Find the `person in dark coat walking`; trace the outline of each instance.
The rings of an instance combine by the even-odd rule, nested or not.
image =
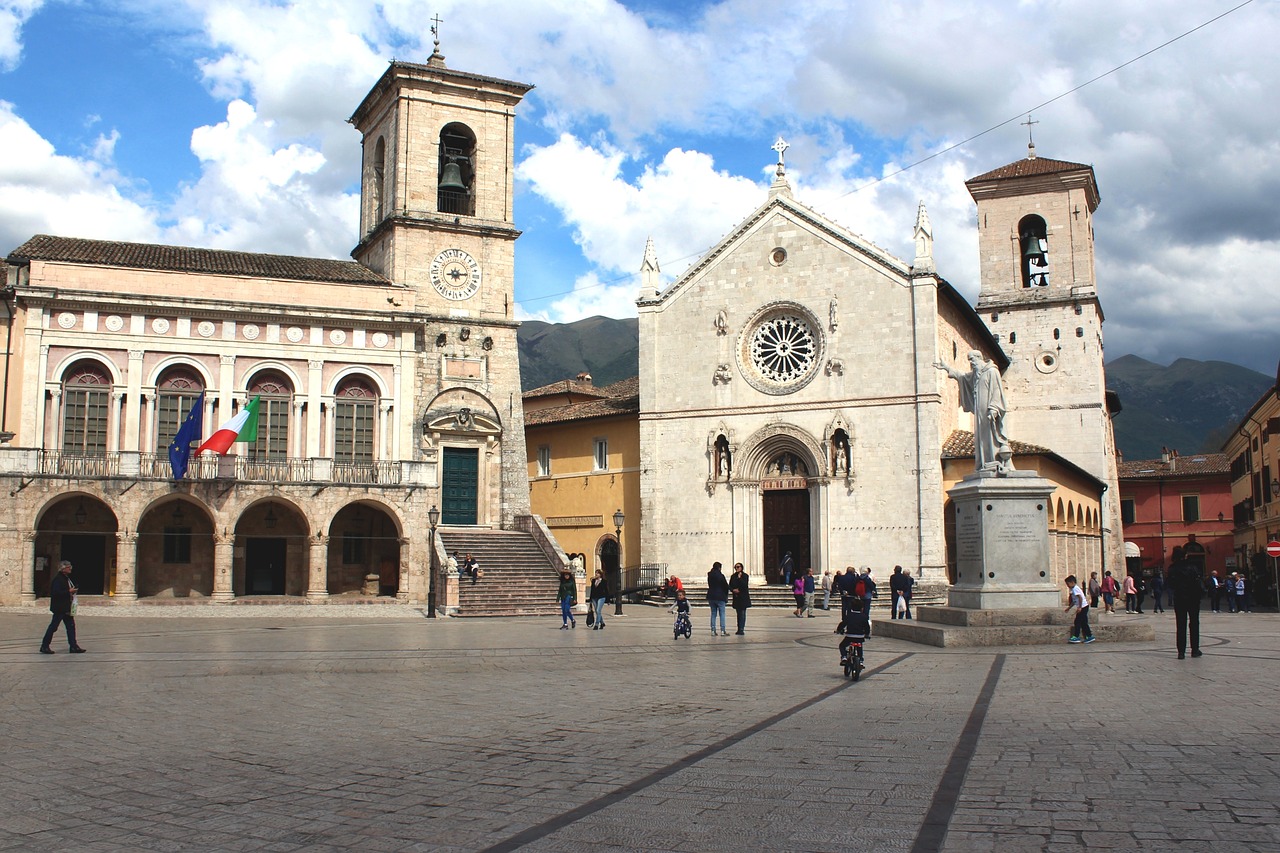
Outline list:
[[[736,635],[745,635],[746,612],[751,606],[749,590],[749,578],[745,571],[742,563],[735,563],[733,573],[728,582],[728,587],[731,598],[731,604],[735,611],[737,619],[737,626]]]
[[[86,650],[78,645],[73,610],[73,603],[77,587],[71,579],[72,564],[64,559],[59,565],[59,573],[50,582],[50,611],[53,617],[46,631],[39,651],[43,654],[55,654],[50,645],[59,624],[65,624],[70,653],[84,653]]]
[[[710,609],[710,620],[711,632],[712,636],[717,636],[717,617],[718,617],[721,635],[728,636],[725,619],[726,615],[726,606],[729,596],[729,584],[722,570],[722,564],[717,561],[713,565],[707,576],[707,599]]]
[[[1168,581],[1173,591],[1176,626],[1176,642],[1178,659],[1185,659],[1188,629],[1190,633],[1191,657],[1202,657],[1199,645],[1199,626],[1200,604],[1204,589],[1200,569],[1196,564],[1186,559],[1181,545],[1173,548],[1173,565],[1169,568]]]
[[[902,585],[903,581],[902,566],[895,566],[889,582],[891,594],[891,619],[899,619],[899,601],[903,596],[903,592]],[[905,605],[902,610],[905,614]]]

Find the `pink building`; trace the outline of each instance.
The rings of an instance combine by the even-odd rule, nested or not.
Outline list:
[[[1221,453],[1199,454],[1183,457],[1175,451],[1165,451],[1159,460],[1121,461],[1119,465],[1120,500],[1127,567],[1129,571],[1164,569],[1171,563],[1172,548],[1180,545],[1188,550],[1188,555],[1200,561],[1205,573],[1215,569],[1220,575],[1235,570],[1232,508],[1229,457]]]

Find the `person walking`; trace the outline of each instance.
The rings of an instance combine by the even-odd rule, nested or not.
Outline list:
[[[808,618],[815,618],[814,609],[814,605],[816,593],[816,586],[812,568],[807,568],[803,570],[803,596],[804,612]]]
[[[1245,612],[1247,608],[1246,601],[1247,590],[1245,577],[1244,573],[1237,573],[1235,576],[1234,586],[1235,594],[1235,613]]]
[[[1089,604],[1074,575],[1070,575],[1064,580],[1069,592],[1069,600],[1065,611],[1069,612],[1073,607],[1078,608],[1068,642],[1073,643],[1092,643],[1095,639],[1089,624],[1088,617]]]
[[[785,586],[791,586],[793,582],[794,563],[790,552],[786,552],[780,563],[779,569],[780,577],[780,583]]]
[[[1174,608],[1176,624],[1176,646],[1178,659],[1185,659],[1189,632],[1192,658],[1201,657],[1199,638],[1199,620],[1201,599],[1204,589],[1200,568],[1194,563],[1186,559],[1182,546],[1174,546],[1169,573],[1169,584],[1174,596]]]
[[[823,572],[820,585],[824,595],[824,602],[822,608],[825,612],[830,610],[830,602],[832,586],[833,581],[831,571],[828,569]]]
[[[798,618],[803,617],[804,601],[804,576],[802,570],[795,573],[792,585],[792,590],[796,605],[794,615]]]
[[[1210,576],[1208,583],[1208,589],[1210,597],[1211,612],[1219,614],[1221,601],[1224,585],[1222,580],[1218,575],[1217,570],[1212,570]]]
[[[1098,606],[1102,591],[1101,584],[1098,578],[1098,572],[1091,572],[1088,587],[1088,593],[1090,600],[1090,606],[1095,609]]]
[[[1103,578],[1101,582],[1101,587],[1104,606],[1104,611],[1110,613],[1114,613],[1114,604],[1115,598],[1119,591],[1119,586],[1110,570],[1105,570]]]
[[[903,573],[902,590],[902,594],[904,602],[904,609],[903,618],[908,620],[912,619],[910,607],[913,596],[913,589],[916,582],[912,576],[909,569],[904,569]]]
[[[50,584],[50,610],[52,618],[43,638],[39,651],[43,654],[54,654],[51,643],[59,624],[65,625],[70,653],[84,653],[86,650],[78,645],[75,620],[76,600],[77,587],[71,579],[72,565],[68,560],[62,560],[59,564],[59,571]]]
[[[608,585],[602,569],[597,568],[594,573],[589,592],[589,600],[594,612],[594,619],[593,630],[600,630],[605,628],[605,607],[608,596]]]
[[[561,607],[562,624],[561,631],[571,627],[576,628],[576,620],[571,609],[576,603],[576,582],[571,572],[566,568],[561,571],[557,599]]]
[[[736,635],[745,635],[746,612],[751,606],[749,590],[749,576],[746,574],[742,563],[735,563],[733,573],[728,582],[728,586],[731,597],[731,603],[737,618],[737,626]]]
[[[707,576],[708,589],[707,598],[710,609],[710,624],[712,637],[717,635],[717,618],[718,616],[720,633],[723,637],[728,635],[725,619],[726,615],[726,606],[729,595],[729,583],[722,570],[722,564],[717,561],[712,566]]]
[[[1237,572],[1231,572],[1228,576],[1225,582],[1225,596],[1228,613],[1236,613],[1235,605],[1236,601],[1235,590],[1235,585],[1237,577]]]
[[[1132,574],[1127,574],[1124,581],[1124,588],[1126,612],[1132,614],[1138,612],[1137,607],[1137,588],[1135,579]]]
[[[863,603],[863,611],[868,620],[868,626],[870,626],[870,620],[872,601],[877,595],[875,583],[872,576],[872,569],[868,566],[864,566],[862,572],[861,577],[864,582]]]
[[[1153,613],[1162,613],[1166,611],[1163,605],[1166,584],[1164,573],[1161,568],[1157,568],[1152,575],[1151,584],[1151,590],[1153,597]]]
[[[900,612],[905,612],[905,603],[902,599],[902,566],[895,566],[889,582],[891,595],[891,619],[895,620],[900,618]]]

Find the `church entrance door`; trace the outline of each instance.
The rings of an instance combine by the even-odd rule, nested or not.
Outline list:
[[[246,542],[245,561],[245,595],[285,595],[285,587],[287,547],[286,539],[282,537],[249,537]]]
[[[446,525],[475,525],[477,521],[477,502],[479,465],[477,449],[444,447],[443,452],[442,495],[442,523]]]
[[[784,490],[767,490],[763,492],[763,530],[764,570],[767,584],[777,584],[782,582],[780,563],[784,555],[789,552],[792,557],[794,568],[799,569],[812,567],[810,532],[810,495],[807,489],[788,489]]]

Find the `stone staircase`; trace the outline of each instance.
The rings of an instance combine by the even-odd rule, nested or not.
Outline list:
[[[757,586],[753,584],[749,589],[753,607],[784,608],[794,610],[795,598],[789,587],[779,585]],[[912,603],[913,609],[918,606],[940,606],[946,603],[946,585],[933,585],[917,584]],[[892,599],[886,582],[880,584],[878,591],[879,595],[874,599],[872,609],[873,618],[888,618]],[[694,584],[686,582],[685,586],[686,596],[693,607],[706,607],[706,583]],[[659,593],[645,596],[645,603],[662,604]],[[823,592],[819,589],[815,596],[815,608],[822,608]],[[838,611],[838,596],[833,596],[831,607],[833,612]]]
[[[558,569],[548,559],[531,534],[522,532],[486,530],[439,530],[439,536],[447,554],[472,554],[484,575],[473,585],[468,577],[459,582],[459,606],[456,615],[462,617],[552,615],[559,612],[556,596],[559,584]]]

